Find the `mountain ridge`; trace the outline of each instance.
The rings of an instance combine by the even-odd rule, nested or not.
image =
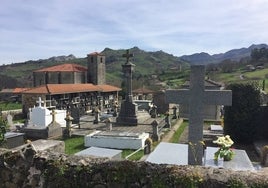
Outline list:
[[[211,63],[219,63],[227,59],[233,60],[234,61],[238,61],[242,58],[249,57],[251,53],[252,50],[256,48],[258,49],[263,48],[268,48],[268,45],[263,43],[261,44],[253,44],[246,48],[246,47],[235,49],[230,50],[224,53],[215,54],[211,55],[205,52],[190,54],[192,55],[185,55],[178,57],[181,59],[187,61],[191,64],[203,64],[205,65]]]

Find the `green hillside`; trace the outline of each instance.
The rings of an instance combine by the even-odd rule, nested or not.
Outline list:
[[[176,69],[180,67],[185,70],[189,65],[189,64],[180,60],[179,58],[161,51],[153,52],[148,52],[141,50],[137,47],[132,48],[129,52],[134,54],[134,58],[131,58],[131,62],[135,64],[135,71],[133,77],[133,85],[136,87],[140,87],[144,85],[151,85],[148,80],[152,79],[152,75],[159,75],[164,72],[170,69]],[[13,64],[0,66],[0,81],[1,81],[1,77],[9,78],[12,80],[12,86],[17,87],[31,87],[33,78],[32,77],[32,71],[40,69],[45,67],[54,66],[59,64],[68,63],[74,63],[86,66],[87,62],[86,58],[78,58],[70,60],[64,61],[58,61],[52,60],[56,58],[51,58],[47,60],[28,61],[21,63],[15,63]],[[122,67],[121,65],[125,63],[126,59],[121,56],[127,51],[125,49],[117,50],[113,50],[106,47],[102,52],[106,57],[106,71],[107,83],[119,86],[121,85],[122,77]],[[1,82],[0,83],[0,89],[10,86],[9,81]],[[14,84],[14,78],[16,80]]]

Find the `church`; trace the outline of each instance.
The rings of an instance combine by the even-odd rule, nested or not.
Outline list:
[[[101,108],[109,108],[114,102],[118,100],[118,92],[122,89],[108,84],[106,84],[106,76],[105,55],[95,52],[87,55],[87,67],[75,64],[62,64],[33,71],[33,87],[22,92],[23,113],[28,113],[29,109],[35,106],[40,96],[47,108],[67,109],[74,108],[78,108],[83,113],[91,110],[97,105]]]

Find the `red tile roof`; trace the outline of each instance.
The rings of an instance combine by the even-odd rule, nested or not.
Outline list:
[[[101,90],[101,92],[108,92],[117,91],[121,91],[121,88],[120,88],[110,85],[102,84],[104,85],[97,85]]]
[[[87,70],[87,68],[83,66],[75,64],[60,64],[62,65],[58,65],[54,66],[41,69],[34,71],[35,72],[86,72]]]
[[[133,90],[133,93],[142,94],[150,94],[154,93],[154,91],[144,88],[139,88],[135,90]]]
[[[22,93],[22,92],[27,90],[31,88],[13,88],[11,89],[2,89],[0,92],[3,93],[18,93],[16,94],[21,93]]]
[[[44,85],[27,90],[22,93],[29,94],[56,94],[71,93],[90,92],[98,91],[101,92],[105,92],[120,91],[121,89],[114,86],[106,85],[102,85],[84,84],[48,84]]]

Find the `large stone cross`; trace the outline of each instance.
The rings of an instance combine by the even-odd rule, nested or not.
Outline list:
[[[126,50],[126,54],[123,54],[122,57],[126,57],[126,64],[129,63],[129,59],[134,56],[134,55],[129,52],[129,50]]]
[[[204,81],[205,73],[205,67],[202,65],[191,65],[190,82],[190,89],[172,90],[166,90],[166,100],[168,103],[185,104],[189,104],[189,125],[188,142],[189,140],[188,149],[188,165],[202,165],[203,149],[202,140],[203,142],[203,117],[204,109],[205,105],[232,105],[232,92],[229,90],[205,90],[205,79]]]

